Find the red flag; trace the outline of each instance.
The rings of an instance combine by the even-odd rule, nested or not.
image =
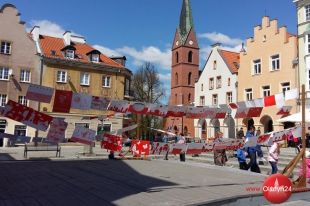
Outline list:
[[[283,106],[277,113],[277,115],[288,115],[290,112],[292,108],[292,106]]]
[[[237,109],[238,107],[239,106],[235,103],[231,103],[228,105],[232,108],[230,109]]]
[[[132,140],[132,146],[131,148],[133,155],[139,156],[144,155],[149,155],[150,146],[150,142],[149,141],[137,140]]]
[[[264,97],[264,106],[266,107],[276,105],[275,95],[270,96]]]
[[[122,138],[118,136],[105,133],[103,136],[103,141],[101,143],[101,148],[104,148],[112,151],[116,151],[120,152],[122,148]]]
[[[72,91],[56,90],[55,95],[54,101],[53,112],[56,112],[69,113],[71,105],[72,95],[73,95]]]
[[[135,103],[131,103],[128,108],[128,111],[126,112],[130,112],[138,114],[146,114],[148,110],[148,107],[144,104],[146,103],[137,102],[133,102]]]
[[[260,117],[263,107],[253,107],[249,108],[247,115],[247,117]]]

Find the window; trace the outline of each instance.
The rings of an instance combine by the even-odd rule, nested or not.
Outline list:
[[[23,105],[28,106],[28,99],[27,101],[26,96],[19,96],[18,99],[18,103]]]
[[[310,70],[308,70],[308,88],[310,88]]]
[[[260,74],[261,72],[261,61],[259,58],[258,60],[254,60],[253,63],[253,70],[254,76],[256,74]]]
[[[285,96],[285,92],[289,90],[290,90],[290,83],[288,82],[283,82],[285,83],[281,83],[282,91]]]
[[[4,67],[0,68],[0,80],[9,80],[9,68],[5,68]]]
[[[306,53],[309,54],[310,54],[310,34],[307,34],[306,37]]]
[[[179,61],[179,55],[177,51],[175,54],[176,59],[176,63],[180,62]]]
[[[20,73],[20,81],[23,82],[30,82],[30,79],[31,75],[30,70],[26,70],[22,69]]]
[[[227,104],[232,103],[232,92],[227,92],[226,95],[226,102]]]
[[[111,132],[111,124],[98,124],[97,129],[97,135],[108,132]]]
[[[204,106],[205,104],[205,96],[200,96],[199,106]]]
[[[94,62],[98,63],[99,61],[99,54],[91,54],[91,61]]]
[[[280,59],[278,54],[276,55],[271,56],[271,69],[272,71],[279,70],[280,66]]]
[[[203,91],[203,84],[201,84],[201,91]]]
[[[216,81],[216,88],[221,88],[221,82],[222,84],[221,77],[222,76],[217,76]]]
[[[231,82],[230,78],[228,78],[228,86],[230,86]]]
[[[7,101],[7,95],[5,94],[0,94],[0,106],[3,107],[6,105]]]
[[[11,54],[11,43],[10,42],[2,41],[1,44],[1,48],[0,53],[3,54]]]
[[[218,61],[214,60],[213,65],[213,69],[216,70],[217,66],[217,62]]]
[[[193,52],[191,51],[189,51],[188,56],[188,62],[191,63],[192,61]]]
[[[306,21],[310,20],[310,5],[306,5],[305,7],[305,11]]]
[[[209,88],[211,91],[214,87],[214,78],[210,78],[209,81]]]
[[[75,127],[80,127],[89,128],[89,123],[75,123]]]
[[[253,99],[253,95],[252,88],[248,88],[250,89],[245,89],[246,101],[249,101]]]
[[[192,74],[191,71],[188,75],[188,85],[191,85],[191,78]]]
[[[80,84],[83,85],[89,85],[89,78],[90,80],[89,76],[90,78],[89,73],[82,72],[80,75]]]
[[[188,103],[191,103],[191,94],[188,94]]]
[[[178,85],[178,73],[176,73],[175,76],[175,85]]]
[[[21,125],[15,125],[14,135],[19,136],[26,136],[26,134],[27,126]]]
[[[57,71],[57,82],[64,83],[66,83],[67,79],[67,72],[65,71]]]
[[[69,50],[69,49],[65,51],[65,57],[70,59],[74,59],[74,50]]]
[[[126,78],[125,81],[125,87],[124,92],[125,90],[125,96],[130,96],[130,80]]]
[[[175,104],[177,104],[177,94],[175,94]]]
[[[217,105],[218,103],[218,95],[217,94],[213,94],[212,97],[212,105]]]
[[[262,89],[263,97],[270,96],[270,86],[263,86]]]
[[[102,76],[102,87],[110,87],[111,85],[111,77],[109,76]]]

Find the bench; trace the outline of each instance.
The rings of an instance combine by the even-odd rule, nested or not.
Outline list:
[[[30,142],[32,143],[25,144],[24,151],[24,158],[27,158],[27,152],[32,151],[56,151],[56,157],[60,157],[61,149],[61,147],[57,144],[46,143],[36,142]]]

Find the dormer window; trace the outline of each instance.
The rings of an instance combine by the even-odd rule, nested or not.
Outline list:
[[[74,50],[69,50],[69,49],[65,51],[65,57],[70,59],[74,59]]]
[[[89,58],[89,61],[97,63],[100,62],[100,53],[101,55],[100,51],[96,50],[92,50],[86,54]]]
[[[99,54],[91,54],[91,61],[94,62],[98,63],[99,61]]]

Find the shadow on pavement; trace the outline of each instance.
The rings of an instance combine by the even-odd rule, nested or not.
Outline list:
[[[0,153],[0,161],[4,161],[15,160],[15,158],[13,158],[10,154],[6,153]]]
[[[175,186],[176,184],[171,182],[143,175],[132,168],[124,161],[97,160],[95,161],[33,161],[9,163],[0,163],[0,178],[0,205],[64,205],[68,206],[72,205],[76,206],[83,205],[114,205],[113,202],[131,195],[149,191],[155,187],[162,187]]]

